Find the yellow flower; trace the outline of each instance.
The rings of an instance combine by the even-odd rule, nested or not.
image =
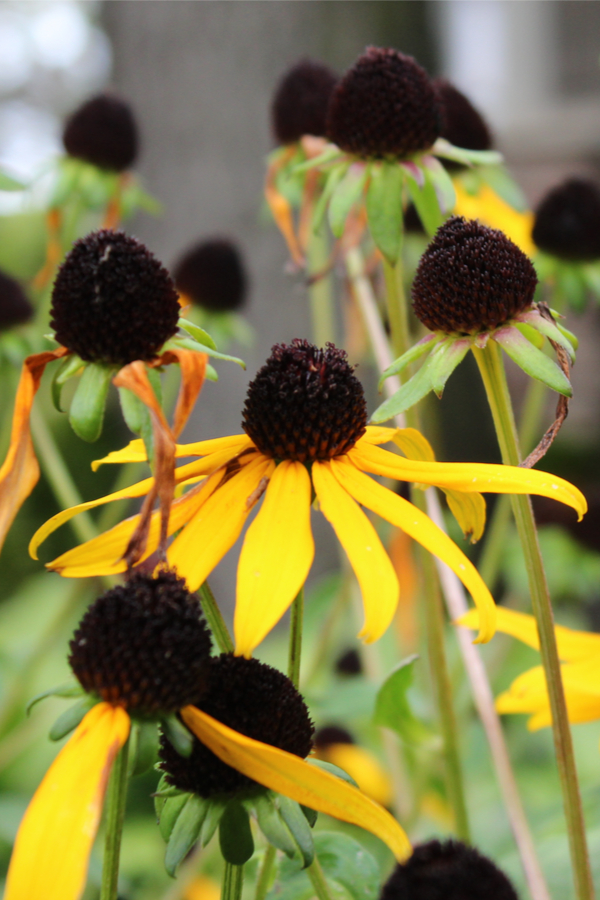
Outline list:
[[[512,207],[504,200],[488,185],[484,183],[480,184],[475,194],[466,190],[459,177],[453,180],[456,196],[456,203],[454,209],[454,215],[462,216],[467,219],[477,219],[484,225],[502,231],[526,254],[530,257],[534,256],[535,248],[532,238],[532,232],[534,216],[531,211],[520,211]]]
[[[264,493],[262,506],[247,531],[239,560],[234,624],[236,653],[248,657],[283,615],[306,580],[315,553],[309,515],[314,496],[347,554],[362,591],[365,619],[359,636],[369,643],[378,639],[391,623],[399,597],[398,580],[391,561],[362,506],[401,529],[449,566],[470,592],[481,613],[480,641],[488,641],[495,631],[495,604],[477,570],[451,539],[418,508],[369,476],[374,475],[428,486],[433,484],[448,492],[450,504],[468,530],[478,534],[483,528],[485,506],[478,492],[541,494],[572,506],[580,516],[587,510],[584,496],[568,482],[543,472],[497,465],[440,463],[427,459],[407,459],[379,446],[389,442],[423,456],[424,438],[413,430],[366,426],[366,407],[362,389],[343,353],[330,345],[324,352],[302,341],[277,346],[250,386],[244,412],[245,434],[176,447],[176,455],[201,458],[176,469],[176,483],[195,486],[172,504],[167,533],[178,533],[168,551],[168,561],[195,591],[237,540],[253,507]],[[68,578],[124,572],[127,567],[123,557],[139,517],[133,516],[102,535],[60,556],[47,566]],[[46,536],[78,512],[115,499],[144,496],[152,487],[152,478],[135,486],[65,511],[50,519],[34,536],[29,549],[33,556]],[[122,462],[146,459],[141,441],[135,441],[123,450],[109,455],[104,462]],[[157,512],[150,525],[144,559],[158,547],[160,524]]]
[[[555,629],[569,720],[572,724],[600,719],[600,634],[574,630],[556,625]],[[542,666],[537,666],[521,674],[497,699],[496,706],[500,714],[521,713],[529,714],[528,729],[535,730],[551,725],[552,721],[549,698]],[[497,629],[517,638],[527,645],[539,650],[539,642],[536,623],[533,616],[504,608],[497,608]],[[471,611],[457,622],[460,626],[471,628],[478,628],[478,611]]]

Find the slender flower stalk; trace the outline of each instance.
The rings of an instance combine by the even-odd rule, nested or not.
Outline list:
[[[487,673],[478,650],[463,629],[458,632],[459,645],[472,689],[474,700],[487,737],[507,813],[533,900],[549,900],[549,894],[537,856],[536,849],[522,803],[499,718],[494,706],[494,700]],[[359,249],[352,249],[346,255],[346,266],[378,367],[382,372],[389,367],[392,356],[377,310],[377,305],[370,283],[365,274],[363,259]],[[438,565],[444,597],[451,619],[459,619],[467,610],[467,601],[460,581],[441,561]],[[426,496],[429,515],[442,530],[446,528],[436,492],[428,491]],[[400,389],[400,380],[396,374],[384,381],[383,390],[390,397]],[[405,415],[397,415],[395,421],[399,428],[405,426]]]
[[[265,900],[267,894],[270,886],[271,875],[276,857],[276,848],[270,843],[266,849],[262,864],[260,868],[256,884],[254,900]]]
[[[512,497],[513,511],[525,558],[533,610],[538,626],[542,661],[546,677],[551,706],[555,747],[562,790],[577,900],[591,900],[594,896],[579,787],[554,629],[553,613],[530,500],[527,496]],[[484,384],[492,413],[503,461],[506,465],[520,465],[520,455],[516,427],[500,349],[491,341],[484,350],[473,349]]]
[[[129,738],[118,753],[111,773],[107,796],[106,827],[105,845],[100,896],[100,900],[116,900],[118,893],[118,880],[121,844],[125,812],[128,782]]]
[[[302,645],[304,598],[304,587],[301,587],[297,595],[292,604],[291,611],[289,645],[288,670],[288,676],[297,689],[299,685]]]
[[[309,284],[308,292],[312,324],[313,342],[320,347],[324,347],[328,342],[335,343],[336,331],[333,298],[333,287],[331,275],[327,271],[329,264],[329,243],[322,227],[318,232],[310,234],[307,248]]]
[[[234,865],[225,861],[225,867],[222,886],[221,896],[221,900],[240,900],[243,886],[243,865]]]
[[[319,860],[315,857],[313,862],[307,871],[318,900],[333,900],[333,897],[330,891]]]

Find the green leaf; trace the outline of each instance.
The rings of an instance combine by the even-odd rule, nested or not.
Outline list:
[[[323,189],[315,205],[312,218],[311,226],[313,233],[317,233],[320,229],[331,197],[338,184],[347,172],[350,164],[348,163],[343,163],[333,167],[329,172]]]
[[[23,191],[27,187],[24,183],[9,175],[4,171],[0,169],[0,191],[11,192]]]
[[[55,373],[51,385],[51,393],[54,406],[58,412],[63,412],[61,405],[61,400],[62,388],[66,381],[78,373],[85,363],[77,354],[69,354],[61,363]]]
[[[282,795],[278,795],[278,804],[281,818],[287,826],[296,844],[303,863],[303,868],[308,867],[313,862],[314,856],[314,846],[312,832],[307,820],[298,803]]]
[[[190,337],[177,336],[164,343],[162,350],[165,351],[173,347],[177,347],[190,350],[208,355],[208,356],[219,360],[233,362],[239,365],[242,369],[246,370],[246,364],[242,359],[218,352],[210,347],[202,344]]]
[[[362,195],[369,171],[368,165],[360,164],[353,164],[333,192],[329,206],[329,222],[333,235],[338,238],[342,237],[347,218],[352,208]]]
[[[69,418],[72,428],[79,437],[88,442],[93,442],[97,440],[102,430],[105,404],[109,386],[112,377],[116,371],[116,367],[97,363],[88,363],[84,370],[71,403]]]
[[[432,390],[432,385],[428,363],[430,356],[413,377],[405,383],[394,395],[379,406],[371,417],[371,424],[379,424],[386,421],[412,407]]]
[[[386,727],[394,731],[406,742],[412,744],[420,744],[426,741],[431,741],[434,736],[432,731],[414,715],[410,706],[407,693],[412,683],[414,671],[414,665],[418,659],[418,655],[412,655],[399,663],[381,686],[377,695],[373,720],[376,725]]]
[[[189,852],[197,840],[206,814],[207,806],[210,801],[192,794],[188,796],[187,801],[179,813],[174,823],[168,842],[165,857],[165,867],[167,872],[171,877],[175,877],[176,870],[181,862]]]
[[[245,808],[236,800],[232,800],[228,804],[221,818],[219,825],[219,844],[223,858],[232,865],[242,865],[250,859],[254,851],[254,844],[250,827],[249,817]]]
[[[395,265],[400,255],[402,245],[403,229],[402,190],[405,178],[405,171],[395,162],[383,162],[372,165],[370,170],[371,178],[367,192],[366,205],[369,228],[373,241],[389,263]]]
[[[89,710],[99,702],[98,698],[86,694],[84,698],[63,712],[55,722],[49,733],[50,740],[55,741],[61,740],[65,736],[75,729],[80,723]]]
[[[192,795],[188,792],[178,792],[176,795],[166,798],[158,796],[154,798],[155,809],[158,819],[159,829],[164,841],[168,842],[178,817]]]
[[[572,396],[572,388],[569,380],[557,364],[531,343],[515,327],[508,327],[495,332],[493,338],[504,349],[508,356],[530,376],[545,384],[553,390],[568,397]]]
[[[58,686],[46,690],[34,696],[29,702],[26,707],[26,715],[28,716],[36,704],[49,697],[72,698],[79,697],[85,692],[77,680],[72,679]]]
[[[410,196],[425,230],[429,236],[433,236],[437,230],[443,223],[444,217],[440,209],[439,203],[436,191],[431,179],[430,173],[426,170],[423,170],[425,178],[424,187],[420,187],[414,177],[408,171],[408,177],[406,181]]]
[[[189,334],[196,341],[201,344],[214,350],[218,349],[210,334],[200,327],[182,317],[180,317],[178,321],[178,326]]]
[[[191,755],[193,747],[193,736],[183,723],[174,714],[162,719],[161,724],[166,737],[178,754],[186,759]]]
[[[159,741],[157,725],[156,721],[140,719],[135,722],[136,739],[133,763],[131,770],[131,776],[134,777],[143,774],[153,767],[158,756],[158,745]]]

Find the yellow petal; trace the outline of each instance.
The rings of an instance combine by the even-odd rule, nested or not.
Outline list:
[[[126,571],[126,564],[123,557],[130,539],[138,524],[140,516],[136,515],[125,520],[101,535],[63,554],[48,564],[47,568],[58,572],[64,577],[85,577],[115,574]],[[205,483],[190,491],[172,504],[169,520],[168,535],[173,534],[186,524],[205,500],[215,489],[223,477],[222,469],[210,477]],[[160,531],[160,516],[158,510],[152,516],[146,549],[142,559],[147,558],[158,546]]]
[[[321,510],[334,529],[339,540],[347,554],[360,586],[362,594],[365,618],[359,637],[370,643],[380,638],[392,620],[399,600],[399,583],[393,566],[372,524],[337,478],[337,466],[330,462],[314,461],[312,469],[312,477]]]
[[[236,654],[248,657],[284,614],[305,582],[314,557],[314,544],[310,522],[312,487],[308,471],[302,463],[287,460],[277,466],[268,485],[262,507],[246,535],[239,560],[234,625]]]
[[[600,634],[574,630],[561,626],[555,626],[559,658],[565,661],[583,660],[589,657],[598,657],[600,653]],[[497,607],[497,630],[515,637],[532,648],[539,650],[539,640],[535,618],[530,615],[503,607]],[[456,622],[459,626],[475,629],[479,627],[477,610],[472,610]]]
[[[531,211],[520,212],[509,205],[486,184],[482,184],[475,194],[468,193],[463,186],[459,178],[453,180],[456,193],[456,202],[454,214],[463,216],[468,219],[479,219],[483,224],[502,231],[528,255],[532,256],[535,251],[535,247],[532,240],[533,215]]]
[[[486,502],[481,493],[469,493],[445,489],[446,498],[450,509],[466,538],[470,538],[472,543],[476,543],[483,535],[486,519]]]
[[[360,790],[376,802],[384,806],[389,806],[393,798],[392,784],[390,777],[373,754],[364,748],[355,744],[345,743],[330,744],[322,751],[318,753],[319,757],[342,769],[356,782]]]
[[[393,441],[395,433],[398,429],[390,427],[374,425],[367,425],[365,433],[358,441],[376,445]]]
[[[347,454],[361,470],[401,480],[423,483],[467,492],[531,494],[549,497],[575,509],[580,519],[587,510],[587,503],[582,493],[572,484],[551,474],[533,469],[509,466],[472,463],[450,463],[430,462],[405,459],[382,448],[359,442]]]
[[[356,500],[408,534],[452,569],[472,595],[473,599],[481,614],[480,629],[477,642],[488,642],[495,632],[496,606],[490,593],[474,566],[447,535],[432,522],[427,515],[410,503],[359,471],[349,458],[342,457],[334,461],[336,475],[344,487]]]
[[[176,445],[176,456],[180,458],[190,456],[208,456],[213,453],[232,450],[229,459],[253,444],[251,440],[245,435],[235,435],[194,443]],[[118,451],[113,451],[103,458],[96,460],[92,463],[92,468],[95,472],[102,464],[137,462],[143,462],[147,460],[147,456],[143,439],[134,439],[125,447]]]
[[[104,795],[112,764],[118,752],[128,738],[130,727],[129,717],[123,709],[101,702],[89,712],[54,761],[32,799],[19,828],[7,878],[3,900],[77,900],[84,890],[89,858],[101,814]]]
[[[203,744],[224,762],[264,786],[308,807],[361,827],[378,836],[392,851],[398,861],[404,861],[413,851],[404,831],[388,812],[351,785],[287,752],[247,737],[229,728],[195,707],[187,706],[181,712],[183,720]]]
[[[170,564],[177,568],[178,574],[186,579],[190,590],[196,590],[237,540],[253,505],[253,495],[263,478],[269,478],[275,467],[274,462],[256,453],[231,477],[222,483],[199,509],[170,547],[168,557]]]
[[[143,439],[134,439],[122,449],[116,451],[112,451],[104,457],[93,461],[91,464],[92,471],[96,472],[101,465],[108,464],[115,464],[144,462],[148,459]]]
[[[496,709],[502,714],[529,714],[528,726],[529,730],[537,730],[552,725],[552,719],[544,672],[540,665],[521,674],[512,684],[508,690],[499,695],[496,701]],[[568,718],[571,723],[576,724],[600,719],[600,691],[598,687],[598,675],[596,662],[594,672],[580,673],[572,671],[575,667],[566,664],[561,667],[565,691]]]

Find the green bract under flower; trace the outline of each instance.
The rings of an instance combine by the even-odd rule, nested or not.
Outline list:
[[[577,340],[557,322],[559,317],[544,305],[534,303],[536,277],[531,261],[503,233],[455,216],[443,225],[421,259],[413,286],[413,303],[416,314],[427,327],[434,330],[393,363],[383,374],[382,380],[400,373],[422,356],[428,355],[420,369],[389,399],[378,408],[371,419],[377,424],[407,410],[433,390],[440,397],[450,375],[472,347],[483,349],[489,340],[495,340],[525,372],[561,394],[571,396],[571,384],[565,372],[539,349],[545,337],[563,350],[573,362]]]

